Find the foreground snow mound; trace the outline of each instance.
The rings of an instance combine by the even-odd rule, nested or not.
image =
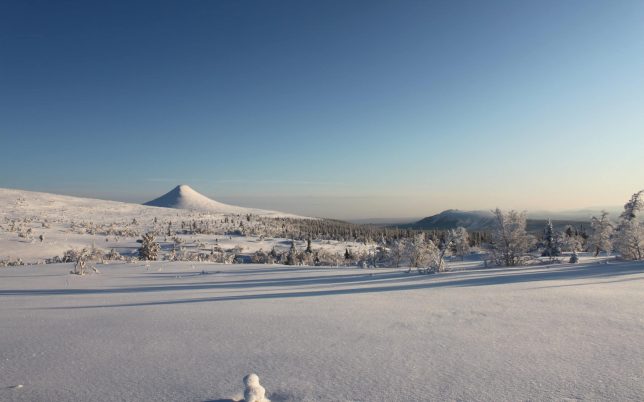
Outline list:
[[[244,395],[244,402],[270,402],[270,400],[265,397],[265,389],[259,384],[259,378],[256,374],[252,373],[244,377],[243,381],[245,386]]]

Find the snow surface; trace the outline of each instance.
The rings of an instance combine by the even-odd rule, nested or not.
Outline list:
[[[642,400],[644,396],[644,263],[568,264],[532,268],[469,270],[431,275],[410,274],[390,269],[297,268],[273,265],[220,265],[200,263],[155,262],[148,263],[97,265],[101,273],[81,277],[69,274],[71,264],[0,268],[0,401],[229,401],[242,399],[242,378],[251,371],[258,374],[269,398],[274,401],[579,400]]]

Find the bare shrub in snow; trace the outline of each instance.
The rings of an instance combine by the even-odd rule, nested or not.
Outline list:
[[[325,266],[338,266],[342,265],[346,263],[346,261],[343,255],[339,253],[334,253],[330,251],[326,250],[321,250],[316,254],[317,261],[316,265]]]
[[[497,208],[493,212],[495,225],[491,234],[491,257],[494,262],[499,265],[510,266],[520,265],[524,262],[527,251],[534,242],[534,238],[526,233],[526,213],[512,210],[506,213]]]
[[[26,228],[21,228],[18,233],[18,237],[23,238],[28,240],[32,240],[33,239],[32,234],[33,232],[31,228],[24,229]]]
[[[78,275],[84,275],[86,266],[87,258],[87,251],[88,250],[84,249],[77,255],[77,259],[74,266],[74,270],[70,272],[70,273]]]
[[[111,249],[107,254],[105,254],[104,258],[107,260],[115,261],[119,261],[123,259],[123,258],[115,249]]]
[[[19,266],[23,266],[25,265],[24,261],[20,258],[19,258],[15,260],[0,260],[0,266],[8,267]]]
[[[66,251],[65,251],[61,260],[61,262],[67,263],[70,262],[75,262],[79,259],[80,251],[75,249],[71,249]]]
[[[269,258],[269,254],[264,252],[261,248],[260,250],[256,251],[251,257],[251,261],[256,264],[264,264],[268,263]]]
[[[259,378],[256,374],[252,373],[244,377],[243,382],[245,387],[244,394],[244,402],[270,402],[270,400],[266,398],[265,393],[266,392],[263,386],[260,385]]]
[[[81,276],[85,274],[88,264],[92,257],[91,251],[85,248],[76,253],[76,259],[74,267],[74,270],[70,271],[71,274],[81,275]],[[95,267],[91,266],[92,270],[97,273],[99,272]]]

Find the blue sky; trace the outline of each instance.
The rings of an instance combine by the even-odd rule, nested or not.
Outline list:
[[[0,186],[140,202],[153,198],[182,182],[220,201],[342,218],[423,216],[448,208],[475,209],[495,208],[559,209],[620,204],[644,185],[644,1],[631,1],[316,1],[68,2],[6,1],[0,3],[0,134],[3,152],[0,162]]]

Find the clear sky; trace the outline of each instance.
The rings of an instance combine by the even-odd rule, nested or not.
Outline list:
[[[0,2],[0,186],[139,202],[150,200],[182,182],[219,201],[339,218],[426,216],[447,208],[474,209],[501,208],[556,209],[623,204],[634,191],[644,188],[644,1],[571,0],[561,1],[235,1],[4,1]]]

